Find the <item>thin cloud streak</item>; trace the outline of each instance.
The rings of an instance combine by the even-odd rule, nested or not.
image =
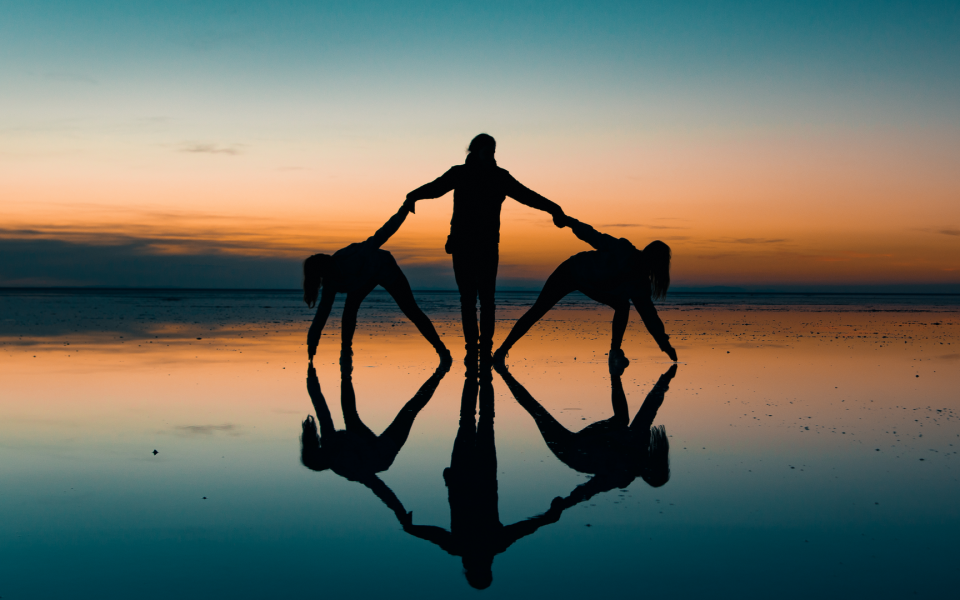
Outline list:
[[[214,143],[184,143],[179,146],[178,151],[183,153],[206,154],[238,155],[242,153],[240,144],[223,145]]]

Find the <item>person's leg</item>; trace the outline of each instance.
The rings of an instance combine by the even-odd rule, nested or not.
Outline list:
[[[460,297],[461,313],[465,347],[467,354],[466,359],[468,363],[476,360],[479,333],[476,310],[477,292],[476,261],[474,256],[467,252],[457,252],[452,255],[455,277]],[[472,366],[468,364],[468,370]]]
[[[481,358],[489,360],[492,351],[492,341],[495,329],[496,313],[496,304],[495,295],[499,256],[498,248],[493,248],[477,256],[477,288],[480,306],[479,349]]]
[[[375,438],[375,434],[364,424],[360,418],[357,410],[355,393],[351,376],[348,371],[341,371],[341,409],[343,414],[346,430],[352,433],[362,435],[366,437]]]
[[[564,427],[538,402],[531,395],[504,367],[499,372],[517,401],[530,415],[534,420],[545,442],[552,451],[559,456],[565,452],[573,441],[575,434]]]
[[[443,368],[438,368],[420,388],[412,399],[406,403],[392,422],[379,437],[390,442],[390,447],[396,449],[389,461],[388,466],[406,441],[413,424],[418,414],[430,400],[443,377],[447,371]]]
[[[347,293],[345,301],[341,325],[342,329],[341,336],[341,357],[348,357],[352,356],[352,343],[356,327],[358,310],[363,300],[376,285],[371,285],[366,288],[358,291]]]
[[[571,292],[576,290],[575,282],[567,263],[562,263],[548,278],[541,292],[533,306],[518,320],[497,352],[497,360],[503,360],[510,349],[522,336],[560,300]]]
[[[417,305],[408,281],[394,260],[391,266],[385,269],[380,284],[394,299],[401,310],[414,324],[420,332],[442,357],[449,358],[449,352],[444,345],[430,320]]]
[[[618,302],[613,305],[615,312],[612,324],[612,334],[610,351],[608,356],[611,369],[615,369],[622,372],[629,364],[621,348],[624,335],[629,320],[630,308],[629,300],[625,299],[621,302]]]

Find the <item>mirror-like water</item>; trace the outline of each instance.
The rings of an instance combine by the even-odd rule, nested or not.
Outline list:
[[[372,294],[361,311],[352,373],[345,377],[338,364],[337,319],[329,323],[312,372],[308,372],[304,340],[311,314],[293,292],[17,292],[0,293],[0,598],[265,597],[294,594],[442,598],[480,593],[501,597],[663,594],[668,597],[855,597],[944,596],[952,591],[960,526],[960,397],[960,304],[957,297],[745,297],[676,294],[660,311],[681,360],[675,368],[656,347],[634,313],[623,348],[632,363],[621,373],[609,371],[606,356],[612,312],[578,297],[563,303],[512,349],[505,371],[468,379],[461,363],[438,373],[435,353],[385,295]],[[462,345],[453,293],[419,293],[417,298],[456,357]],[[498,341],[535,296],[507,292],[500,297]],[[324,451],[313,449],[308,414],[321,424]]]

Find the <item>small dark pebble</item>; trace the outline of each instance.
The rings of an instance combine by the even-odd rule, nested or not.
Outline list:
[[[591,527],[591,524],[587,524],[584,526],[588,527]]]
[[[208,498],[206,497],[201,498],[205,500]]]
[[[155,449],[154,451],[153,449],[153,455],[157,455],[158,453],[159,452]]]

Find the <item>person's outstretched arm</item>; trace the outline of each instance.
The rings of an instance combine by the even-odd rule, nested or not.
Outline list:
[[[630,426],[631,430],[646,432],[650,430],[657,413],[664,400],[666,391],[668,391],[670,382],[674,377],[677,371],[677,365],[672,365],[665,373],[661,375],[653,389],[649,392]]]
[[[452,535],[450,532],[440,527],[424,525],[414,525],[412,522],[412,512],[405,517],[406,522],[403,527],[404,531],[416,537],[432,542],[450,554],[455,554]]]
[[[319,431],[321,438],[325,434],[332,434],[335,430],[330,411],[321,390],[315,369],[312,365],[308,367],[307,384],[307,389],[315,410],[319,427]]]
[[[542,514],[504,527],[503,532],[502,544],[503,550],[522,538],[531,535],[544,525],[555,523],[559,520],[563,510],[563,502],[561,498],[555,498],[553,501],[549,510]]]
[[[307,342],[308,348],[308,357],[312,360],[316,352],[323,329],[328,318],[336,295],[336,292],[324,286],[321,294],[321,298],[318,304],[316,313],[308,332]]]
[[[514,199],[523,204],[539,210],[545,211],[554,217],[554,223],[561,228],[565,226],[563,219],[565,215],[561,207],[557,204],[524,186],[511,175],[507,174],[506,195]]]
[[[620,242],[618,238],[605,234],[599,232],[591,226],[570,217],[565,220],[565,225],[570,226],[573,232],[577,237],[597,250],[604,251],[614,251]]]
[[[585,483],[578,486],[574,489],[568,497],[555,500],[554,503],[558,505],[563,509],[566,509],[588,500],[596,495],[613,489],[623,484],[620,479],[612,479],[601,474],[593,477]]]
[[[633,302],[646,327],[662,351],[666,353],[672,361],[677,361],[677,355],[669,341],[669,336],[665,333],[665,329],[655,307],[649,298],[633,298]]]
[[[415,213],[415,202],[419,200],[439,198],[454,189],[458,180],[457,171],[457,167],[453,167],[437,179],[414,190],[407,194],[406,200],[403,206],[413,213]]]
[[[378,249],[392,237],[399,229],[403,223],[409,211],[405,204],[397,213],[390,218],[374,235],[365,240],[364,244],[372,247]]]

